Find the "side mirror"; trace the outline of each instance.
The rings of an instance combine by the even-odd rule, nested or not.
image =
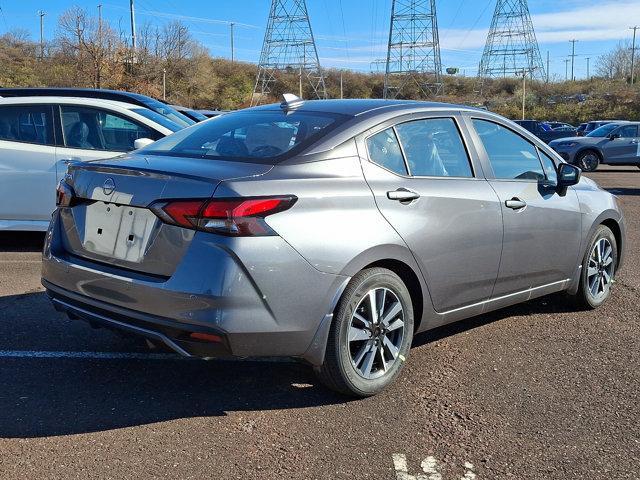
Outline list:
[[[147,138],[139,138],[134,141],[134,149],[137,150],[147,146],[155,142],[154,141],[154,140]]]
[[[581,174],[581,169],[574,165],[563,163],[559,165],[558,174],[558,182],[557,180],[558,189],[565,189],[570,186],[578,184],[580,180]]]
[[[607,136],[607,138],[610,140],[614,140],[620,138],[620,134],[616,133],[612,133]]]

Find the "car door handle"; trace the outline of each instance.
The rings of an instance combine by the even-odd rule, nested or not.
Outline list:
[[[516,197],[513,198],[505,201],[505,206],[507,207],[515,210],[524,208],[527,204],[523,201],[519,199]]]
[[[631,140],[630,143],[633,144],[637,144],[640,142],[637,140]]]
[[[387,197],[392,200],[402,201],[401,202],[414,200],[419,198],[421,196],[416,192],[402,188],[400,188],[394,191],[387,191]]]

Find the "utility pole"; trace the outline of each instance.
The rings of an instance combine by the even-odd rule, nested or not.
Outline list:
[[[549,50],[547,50],[546,61],[546,83],[549,83],[549,79],[550,63],[550,54]]]
[[[567,81],[569,77],[568,71],[568,67],[570,60],[568,59],[566,59],[564,60],[565,64],[565,81]]]
[[[230,28],[230,40],[231,56],[231,60],[232,64],[235,60],[234,45],[234,27],[235,23],[234,22],[230,22],[229,24]]]
[[[572,45],[572,52],[570,56],[571,60],[571,81],[575,81],[574,69],[575,51],[575,43],[578,41],[574,39],[569,41]]]
[[[587,66],[587,80],[590,81],[590,57],[588,57],[586,58]]]
[[[163,83],[163,100],[166,100],[166,68],[163,68],[162,85]]]
[[[134,0],[130,0],[130,15],[131,29],[132,45],[132,49],[134,53],[134,59],[135,57],[135,53],[137,49],[136,33],[135,14]]]
[[[635,84],[634,83],[635,75],[634,77],[635,69],[635,50],[636,36],[636,32],[639,27],[638,26],[630,27],[630,29],[633,30],[632,52],[631,53],[631,85]]]
[[[522,120],[525,120],[525,116],[526,98],[526,73],[527,73],[526,69],[522,70],[523,81],[523,85],[522,106]]]
[[[102,37],[102,4],[98,4],[100,5],[97,5],[98,11],[98,21],[99,19],[98,28],[98,34],[100,43],[101,43]]]
[[[43,30],[44,24],[44,17],[47,13],[42,10],[39,10],[38,13],[40,17],[40,60],[42,61],[44,57],[44,28]]]
[[[340,98],[342,99],[344,98],[343,93],[343,72],[341,69],[340,74]]]

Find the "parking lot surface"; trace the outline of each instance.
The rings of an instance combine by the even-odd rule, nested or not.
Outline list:
[[[626,215],[628,231],[627,256],[610,301],[597,311],[576,311],[564,295],[554,295],[452,325],[418,336],[400,380],[381,395],[363,400],[350,400],[322,388],[308,368],[295,362],[211,361],[186,360],[163,352],[149,352],[142,342],[66,319],[52,309],[40,284],[40,253],[42,234],[0,234],[0,479],[22,478],[408,479],[422,475],[424,479],[640,479],[640,255],[640,170],[634,167],[604,167],[589,176],[620,197]]]

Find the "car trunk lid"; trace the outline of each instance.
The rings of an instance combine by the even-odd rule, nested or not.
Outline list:
[[[74,192],[74,202],[71,207],[59,209],[62,226],[60,233],[66,253],[85,260],[122,268],[145,274],[167,277],[171,275],[190,245],[195,232],[178,226],[165,224],[148,208],[154,201],[176,199],[203,199],[212,197],[218,185],[224,180],[265,174],[273,167],[267,165],[229,161],[142,155],[134,154],[107,160],[71,165],[65,180]]]

